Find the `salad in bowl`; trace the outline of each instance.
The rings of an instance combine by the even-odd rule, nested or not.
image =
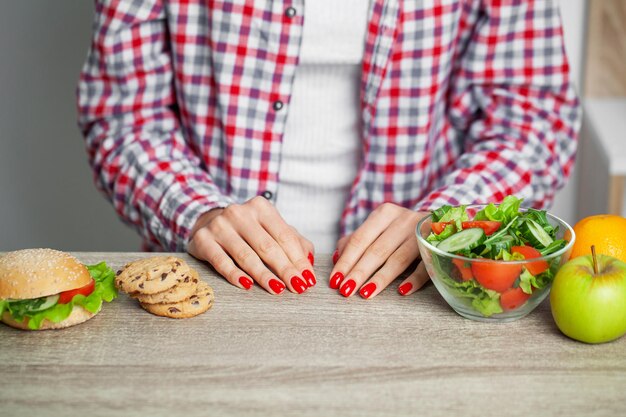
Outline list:
[[[568,260],[575,237],[573,230],[568,224],[543,210],[521,208],[522,200],[509,195],[499,204],[460,206],[444,206],[434,211],[418,223],[416,233],[422,260],[434,284],[443,297],[457,313],[467,318],[484,321],[510,321],[518,319],[529,313],[548,295],[550,287],[558,269]]]

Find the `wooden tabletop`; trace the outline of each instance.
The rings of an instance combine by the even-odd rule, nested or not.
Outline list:
[[[189,320],[176,320],[151,316],[124,294],[86,323],[60,331],[26,332],[0,326],[0,417],[11,416],[267,416],[295,415],[312,416],[473,416],[626,416],[626,337],[609,344],[591,346],[565,338],[554,325],[547,302],[524,319],[508,324],[479,323],[464,319],[452,311],[431,285],[409,298],[397,295],[397,284],[368,302],[357,296],[347,300],[328,288],[329,256],[316,256],[317,287],[300,296],[288,293],[273,297],[258,287],[248,291],[237,289],[189,257],[182,255],[192,263],[215,290],[216,302],[209,312]],[[114,268],[147,254],[129,253],[76,253],[84,263],[107,262]]]

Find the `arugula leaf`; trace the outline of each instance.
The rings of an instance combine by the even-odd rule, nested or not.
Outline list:
[[[43,321],[46,320],[56,323],[63,321],[70,315],[75,305],[81,306],[91,313],[97,313],[101,308],[103,301],[110,302],[117,297],[117,291],[114,284],[115,272],[103,262],[96,265],[87,265],[87,268],[95,281],[95,286],[94,290],[90,295],[86,296],[78,294],[67,304],[57,304],[45,310],[34,313],[28,313],[26,307],[43,299],[26,300],[13,302],[4,301],[0,302],[0,311],[7,309],[18,322],[28,317],[28,327],[33,330],[39,329]]]
[[[565,247],[567,245],[567,241],[563,239],[558,239],[560,240],[556,240],[551,243],[546,247],[538,251],[540,252],[542,256],[546,256],[553,253],[558,251]]]
[[[543,210],[537,210],[530,207],[523,215],[524,218],[527,218],[532,220],[540,226],[549,234],[552,239],[554,239],[558,228],[553,227],[549,222],[547,216],[547,212]]]

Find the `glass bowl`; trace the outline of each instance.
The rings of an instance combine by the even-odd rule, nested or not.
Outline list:
[[[554,227],[558,227],[555,238],[568,240],[567,246],[549,255],[528,260],[508,261],[484,259],[474,259],[442,251],[426,240],[431,231],[431,215],[427,216],[418,223],[416,230],[418,244],[422,260],[433,283],[446,302],[460,315],[469,319],[487,322],[507,322],[519,319],[527,315],[541,303],[549,293],[553,278],[558,270],[569,258],[576,234],[567,223],[555,216],[547,213],[548,222]],[[505,271],[538,263],[546,261],[552,277],[542,289],[532,288],[532,294],[523,295],[521,288],[513,288],[500,292],[485,289],[473,276],[473,272],[489,270],[496,274],[501,270]],[[483,209],[486,205],[472,205],[465,207],[471,219],[477,211]],[[518,278],[514,286],[520,284]],[[499,263],[494,269],[494,263]],[[506,264],[503,270],[501,264]],[[513,298],[516,302],[511,304]],[[464,268],[466,273],[461,273]],[[517,304],[515,308],[510,307]]]

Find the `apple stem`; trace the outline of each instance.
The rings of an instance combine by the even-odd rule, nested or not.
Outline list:
[[[592,245],[591,248],[593,264],[595,274],[598,275],[599,273],[598,263],[595,249],[595,245]]]

